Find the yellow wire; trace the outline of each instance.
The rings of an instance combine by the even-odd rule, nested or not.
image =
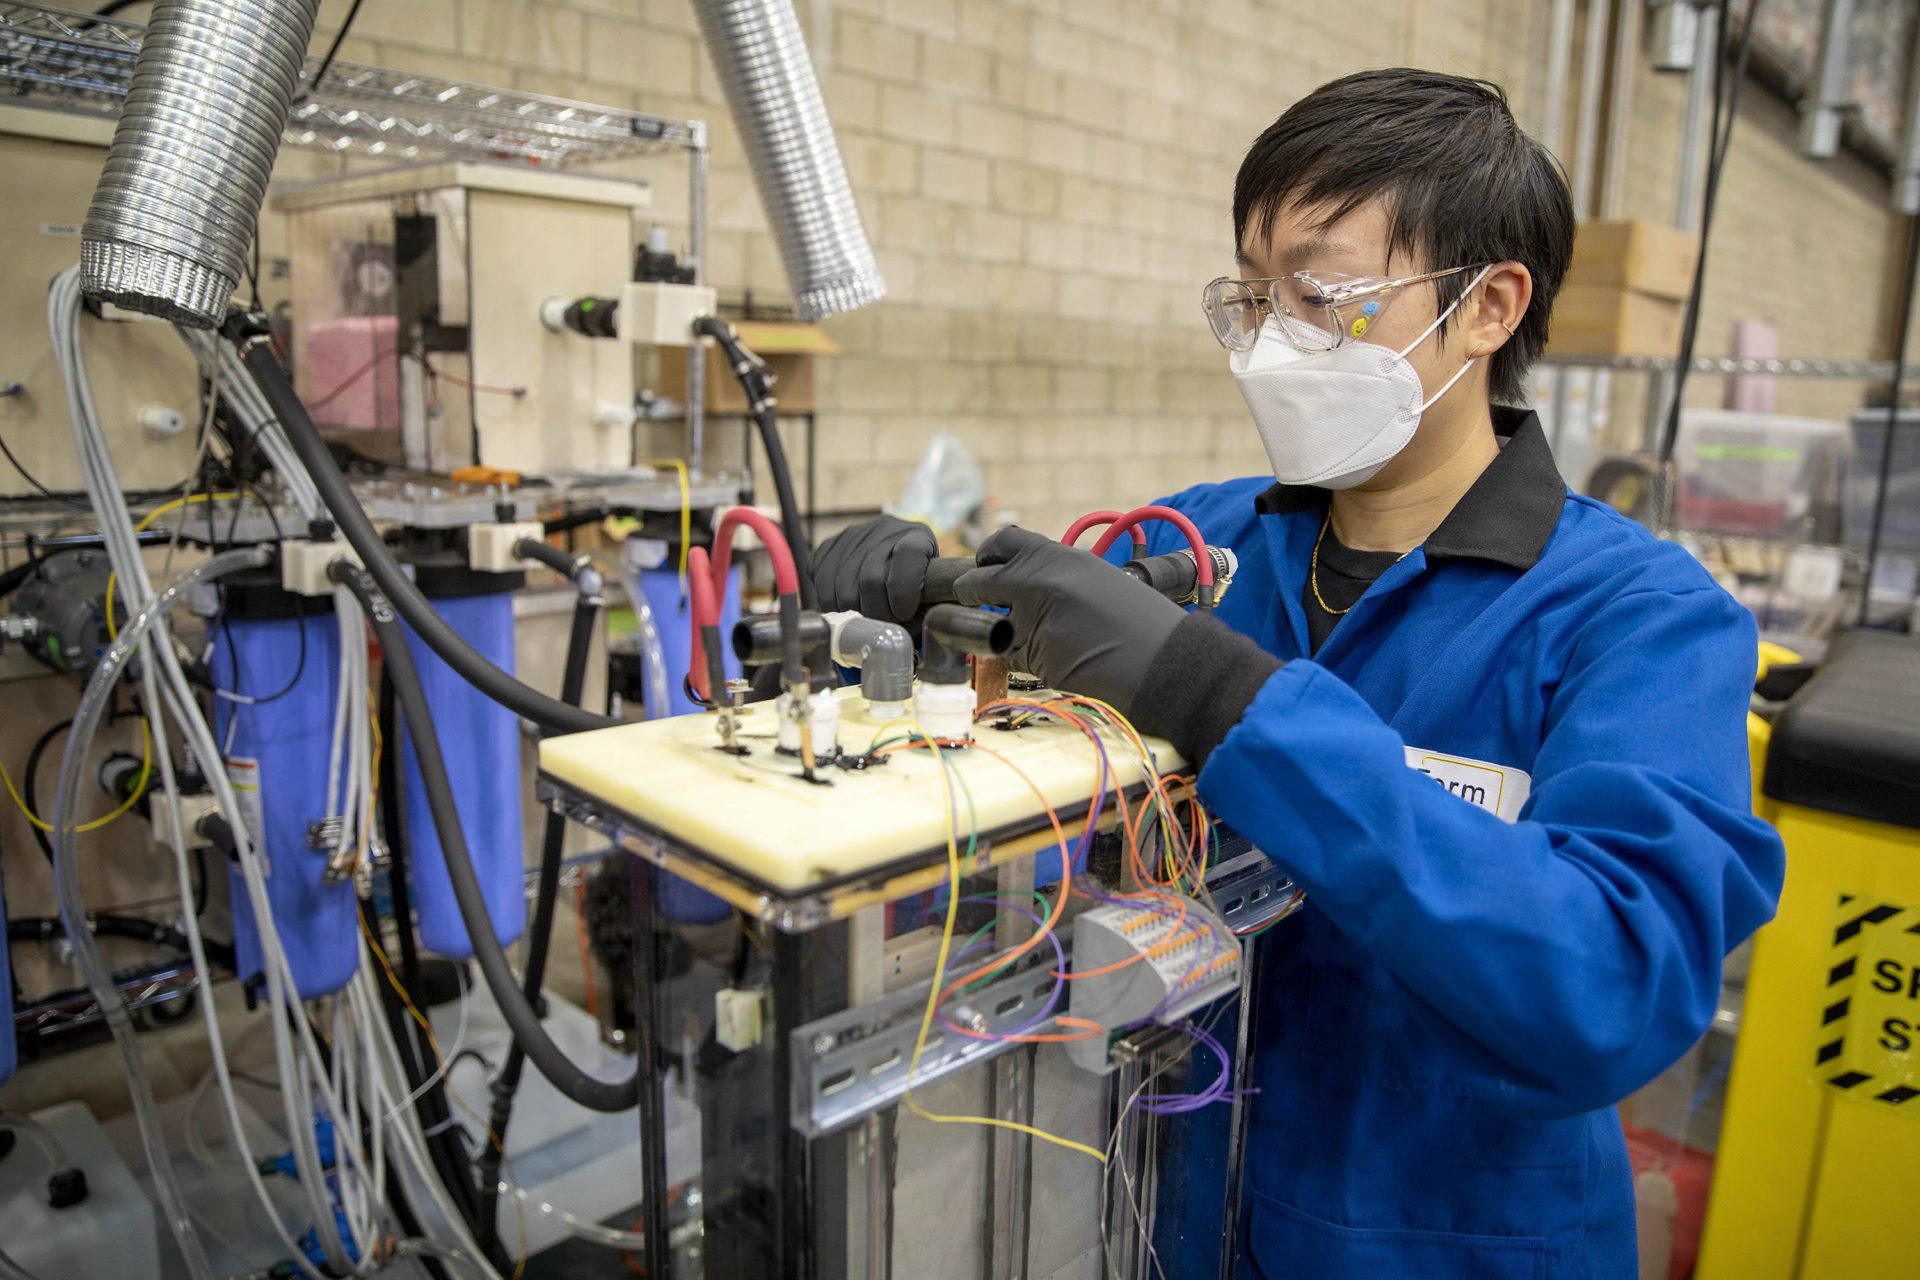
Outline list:
[[[691,534],[691,517],[692,513],[688,464],[684,460],[672,459],[655,460],[648,465],[656,467],[670,467],[676,472],[681,500],[680,521],[680,542],[678,560],[678,573],[680,588],[684,596],[687,587],[688,557]]]
[[[919,1105],[912,1092],[912,1081],[922,1058],[945,977],[955,930],[962,875],[957,836],[957,824],[951,768],[938,744],[911,718],[906,726],[926,741],[940,767],[947,800],[946,846],[949,868],[949,895],[932,983],[909,1066],[908,1085],[903,1101],[913,1115],[934,1124],[960,1124],[999,1128],[1023,1133],[1067,1149],[1086,1154],[1104,1165],[1108,1158],[1102,1150],[1029,1125],[991,1117],[949,1115],[930,1112]]]
[[[140,520],[134,527],[135,534],[144,532],[161,516],[185,506],[220,499],[232,499],[241,497],[239,491],[225,491],[217,493],[198,493],[172,500],[157,507]],[[110,571],[105,594],[106,621],[109,638],[117,638],[117,628],[114,605],[116,575]]]
[[[121,804],[109,813],[73,828],[74,834],[87,833],[103,827],[127,813],[143,795],[152,771],[153,758],[151,733],[148,720],[143,716],[140,721],[142,732],[142,767],[131,791]],[[0,764],[0,779],[14,804],[33,826],[43,832],[52,833],[54,828],[35,813],[5,768],[4,764]]]

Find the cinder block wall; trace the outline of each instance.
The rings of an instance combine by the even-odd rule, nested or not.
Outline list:
[[[1537,0],[1362,0],[1340,5],[1281,0],[798,0],[867,223],[892,287],[886,303],[830,323],[846,353],[824,375],[819,504],[824,507],[873,507],[895,496],[932,435],[950,430],[976,449],[998,501],[1032,526],[1053,531],[1086,507],[1143,500],[1201,479],[1260,470],[1265,463],[1197,304],[1201,284],[1231,268],[1228,196],[1238,158],[1263,125],[1314,84],[1356,68],[1409,62],[1499,80],[1528,120],[1543,88],[1529,79],[1548,7]],[[786,284],[687,0],[366,0],[345,57],[710,120],[715,133],[710,267],[723,296],[783,297]],[[1727,178],[1701,350],[1721,352],[1735,314],[1776,320],[1787,354],[1882,355],[1888,342],[1886,181],[1857,159],[1812,166],[1794,153],[1792,111],[1751,85]],[[1669,217],[1683,81],[1643,70],[1635,96],[1626,214]],[[1784,389],[1782,410],[1841,414],[1859,397],[1858,385],[1797,383]],[[656,184],[661,222],[672,227],[685,198],[678,165],[633,166]],[[712,461],[738,458],[738,433],[726,426],[713,432]],[[315,44],[330,38],[347,0],[325,0]],[[1715,401],[1719,382],[1699,379],[1692,398]],[[1615,435],[1632,439],[1638,426],[1616,414]],[[1616,397],[1636,415],[1641,396]]]

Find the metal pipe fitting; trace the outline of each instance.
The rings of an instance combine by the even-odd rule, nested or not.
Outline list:
[[[885,295],[885,284],[859,216],[843,162],[791,0],[697,0],[694,6],[782,256],[797,313],[802,319],[815,320],[875,302]]]
[[[244,273],[266,188],[299,79],[320,0],[158,0],[147,28],[112,143],[83,226],[82,283],[87,296],[204,329],[217,325]]]

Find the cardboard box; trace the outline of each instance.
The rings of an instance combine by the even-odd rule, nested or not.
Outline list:
[[[1569,272],[1563,288],[1610,286],[1628,288],[1669,300],[1683,300],[1689,292],[1699,249],[1698,235],[1645,221],[1587,221],[1578,225]]]
[[[1680,344],[1684,307],[1683,302],[1619,286],[1599,285],[1574,285],[1561,289],[1550,319],[1548,352],[1549,356],[1674,356]]]
[[[766,363],[775,379],[772,390],[780,413],[802,414],[816,411],[814,358],[838,354],[839,348],[819,325],[760,321],[739,321],[735,327],[743,343]],[[707,412],[721,414],[745,414],[749,408],[732,369],[717,345],[706,345],[705,395]],[[660,348],[658,392],[679,399],[684,393],[687,348]]]

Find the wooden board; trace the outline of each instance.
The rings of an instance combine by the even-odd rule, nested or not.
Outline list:
[[[703,713],[548,739],[539,749],[542,772],[752,879],[794,894],[945,846],[949,818],[940,764],[924,749],[894,752],[886,764],[861,771],[827,770],[833,785],[816,785],[799,778],[796,760],[774,753],[772,703],[750,706],[741,717],[741,734],[753,753],[743,758],[718,750],[717,717]],[[1029,822],[1045,814],[1026,778],[1058,809],[1083,807],[1093,794],[1097,754],[1079,729],[1043,722],[1012,731],[982,728],[979,742],[1004,760],[977,749],[946,752],[965,788],[956,793],[960,841],[972,827],[987,833]],[[845,690],[839,742],[844,750],[864,753],[877,739],[906,732],[908,720],[874,721],[854,688]],[[1139,756],[1115,733],[1103,733],[1114,784],[1125,787],[1144,781]],[[1185,767],[1180,754],[1162,740],[1146,740],[1162,773]]]

